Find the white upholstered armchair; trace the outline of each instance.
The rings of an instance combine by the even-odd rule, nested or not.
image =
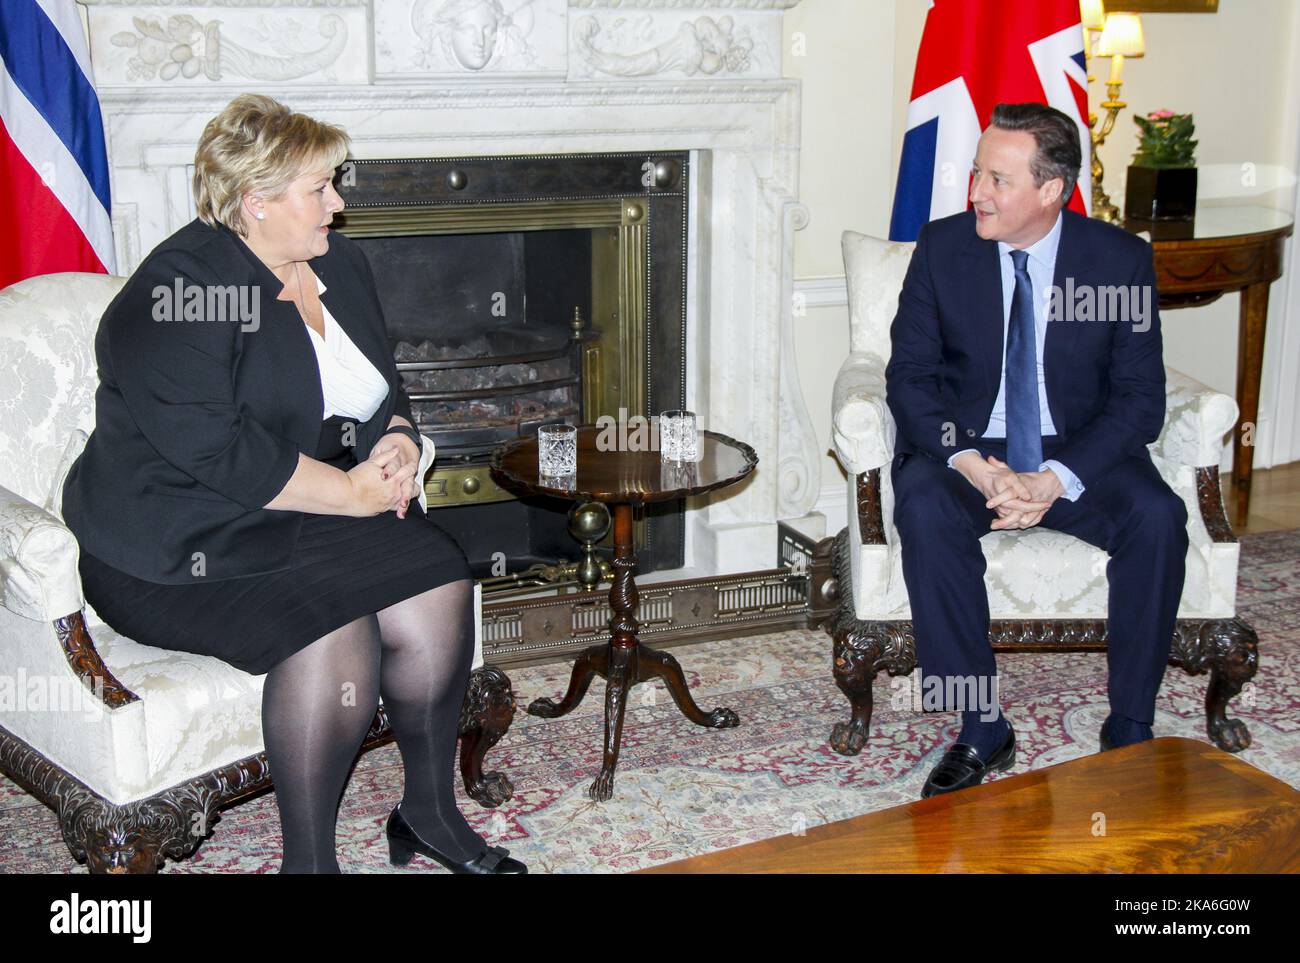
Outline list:
[[[841,602],[827,627],[834,639],[834,676],[853,707],[851,720],[834,726],[830,742],[838,752],[855,755],[865,744],[872,710],[871,682],[880,670],[896,676],[910,674],[917,665],[911,618],[894,518],[890,472],[896,428],[885,399],[885,369],[890,353],[890,330],[913,245],[845,231],[842,238],[851,325],[850,354],[838,373],[833,396],[833,446],[849,480],[849,522],[833,547],[833,567]],[[1167,409],[1164,430],[1149,449],[1158,471],[1187,505],[1189,546],[1171,662],[1191,673],[1210,672],[1206,728],[1215,745],[1236,752],[1250,744],[1244,723],[1226,717],[1226,704],[1257,671],[1256,633],[1235,615],[1238,545],[1222,509],[1218,470],[1224,435],[1233,428],[1239,412],[1235,401],[1167,367]],[[1070,651],[1106,649],[1107,553],[1072,536],[1042,528],[995,532],[982,537],[991,622],[989,639],[996,651]]]
[[[112,631],[83,600],[78,571],[78,544],[60,518],[62,482],[93,427],[97,381],[93,343],[100,316],[125,279],[101,275],[68,273],[31,278],[0,291],[0,609],[0,771],[58,812],[66,845],[95,872],[153,872],[165,856],[178,859],[193,852],[224,808],[273,785],[262,743],[261,692],[264,676],[251,676],[215,658],[139,644]],[[506,732],[515,703],[507,677],[495,668],[475,668],[461,713],[461,769],[467,792],[486,806],[497,806],[513,792],[503,775],[481,772],[482,755]],[[382,705],[362,746],[364,751],[391,739]]]

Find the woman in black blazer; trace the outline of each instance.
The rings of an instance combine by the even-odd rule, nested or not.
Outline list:
[[[328,226],[343,204],[331,181],[349,146],[343,130],[292,112],[268,97],[243,94],[207,125],[197,148],[195,182],[199,218],[154,248],[104,313],[97,334],[96,426],[63,487],[63,515],[81,545],[80,571],[86,597],[109,626],[140,643],[214,656],[265,679],[261,720],[284,836],[283,872],[339,872],[334,843],[336,811],[349,770],[382,697],[406,770],[405,794],[387,822],[391,859],[403,864],[417,851],[460,873],[521,873],[526,868],[477,836],[456,807],[452,784],[458,720],[473,655],[473,586],[464,553],[423,511],[421,471],[432,457],[432,444],[418,434],[393,361],[371,270],[362,252]]]

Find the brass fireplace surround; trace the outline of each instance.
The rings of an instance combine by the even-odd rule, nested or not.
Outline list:
[[[582,421],[593,422],[601,416],[644,416],[685,406],[686,242],[691,165],[688,151],[663,151],[357,160],[350,160],[340,167],[339,190],[348,205],[336,220],[337,229],[353,239],[567,230],[588,231],[590,239],[590,315],[584,327],[598,335],[583,347]],[[680,567],[685,561],[685,524],[678,504],[667,504],[636,524],[635,545],[648,571]],[[491,481],[485,466],[436,465],[425,481],[431,506],[450,502],[444,493],[469,494],[460,504],[513,498]]]
[[[510,202],[456,206],[397,206],[346,210],[340,217],[343,233],[352,238],[510,232],[537,230],[584,229],[592,233],[592,327],[602,337],[587,348],[584,358],[584,422],[592,422],[603,413],[616,417],[620,406],[633,414],[646,410],[647,326],[646,272],[647,257],[646,208],[641,197],[622,198]],[[440,474],[436,467],[425,482],[431,496]]]

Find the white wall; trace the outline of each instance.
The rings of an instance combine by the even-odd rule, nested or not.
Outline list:
[[[806,315],[796,319],[796,343],[800,380],[822,451],[823,490],[838,496],[844,475],[829,450],[831,391],[836,373],[849,348],[847,308],[843,300],[843,266],[840,248],[841,231],[851,229],[882,235],[887,233],[893,193],[894,146],[888,133],[894,127],[896,18],[900,4],[892,0],[805,0],[785,14],[784,74],[802,81],[802,125],[799,198],[809,207],[809,225],[796,235],[795,268],[798,289],[808,289],[808,280],[826,276],[841,283],[830,288],[833,305],[826,307],[809,306]],[[833,534],[836,517],[827,516]]]
[[[842,303],[814,306],[843,274],[838,238],[845,228],[886,236],[907,106],[928,0],[806,0],[785,14],[785,74],[803,82],[801,197],[811,211],[809,225],[795,237],[796,289],[812,295],[812,304],[796,328],[800,379],[822,450],[829,450],[831,386],[848,344],[847,309]],[[1293,212],[1300,129],[1300,4],[1293,0],[1221,0],[1217,14],[1143,14],[1148,55],[1126,63],[1122,97],[1128,104],[1102,151],[1108,193],[1122,206],[1124,173],[1138,140],[1132,114],[1165,107],[1196,115],[1202,201],[1262,204]],[[1300,352],[1300,283],[1290,293],[1286,277],[1272,287],[1256,467],[1300,458],[1300,419],[1292,374],[1283,371],[1283,359]],[[1224,392],[1235,394],[1238,295],[1227,295],[1214,304],[1164,314],[1167,363]],[[843,474],[830,454],[823,459],[823,487],[832,500],[839,497]],[[1095,82],[1090,93],[1094,109],[1105,97],[1104,83]],[[1105,79],[1110,61],[1098,61],[1091,73]],[[1255,186],[1245,184],[1246,171],[1253,171]],[[1298,307],[1286,311],[1291,296]]]
[[[1126,169],[1136,147],[1138,129],[1131,117],[1162,107],[1194,114],[1197,130],[1198,200],[1202,202],[1259,204],[1294,212],[1297,159],[1297,76],[1294,64],[1300,5],[1293,0],[1221,0],[1216,14],[1159,14],[1142,16],[1147,55],[1125,63],[1122,99],[1129,104],[1100,153],[1107,170],[1105,184],[1114,202],[1122,207]],[[1232,293],[1205,307],[1166,312],[1162,317],[1167,363],[1220,391],[1235,395],[1239,295]],[[1288,278],[1272,285],[1255,463],[1257,467],[1300,459],[1300,448],[1290,430],[1295,418],[1278,407],[1294,408],[1294,397],[1281,398],[1280,369],[1284,336],[1300,327],[1300,316],[1286,310]],[[1092,97],[1093,108],[1104,98],[1108,59],[1095,64]],[[1288,437],[1276,437],[1280,421]]]

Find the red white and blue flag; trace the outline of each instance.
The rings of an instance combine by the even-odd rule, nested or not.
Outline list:
[[[1079,0],[934,0],[923,30],[908,113],[890,229],[892,240],[914,240],[921,226],[931,220],[963,211],[969,206],[970,169],[980,135],[997,103],[1039,102],[1055,107],[1077,120],[1084,160],[1077,187],[1067,206],[1080,213],[1089,214],[1091,195],[1087,81]]]
[[[112,273],[115,267],[110,211],[109,175],[100,107],[93,84],[84,29],[74,0],[0,0],[0,288],[32,275],[68,271]]]

